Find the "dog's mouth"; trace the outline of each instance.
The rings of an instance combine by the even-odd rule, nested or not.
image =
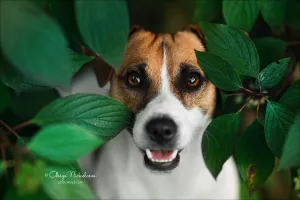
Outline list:
[[[174,169],[178,166],[180,159],[180,154],[179,156],[180,151],[176,150],[170,150],[158,149],[154,150],[146,149],[144,158],[146,167],[147,167],[151,170],[156,171],[160,171],[165,172],[170,171]]]

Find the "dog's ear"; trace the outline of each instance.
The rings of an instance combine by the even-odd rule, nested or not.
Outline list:
[[[143,29],[139,26],[137,25],[133,25],[130,29],[128,37],[128,39],[133,35],[138,32],[142,30],[145,30]]]
[[[197,36],[201,41],[204,45],[205,39],[204,35],[201,29],[198,25],[192,24],[191,24],[185,27],[185,31],[187,31],[191,32]]]
[[[95,59],[95,63],[93,63],[93,69],[97,78],[98,84],[100,87],[104,87],[111,79],[112,76],[114,72],[113,68],[105,62],[102,58],[98,57]]]

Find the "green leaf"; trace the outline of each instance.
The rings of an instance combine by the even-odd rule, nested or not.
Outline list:
[[[203,0],[199,1],[195,1],[195,3],[193,19],[194,22],[198,23],[202,21],[210,21],[212,20],[221,12],[222,4],[220,0]]]
[[[78,54],[75,52],[70,50],[69,53],[71,57],[72,61],[72,68],[73,74],[74,74],[82,68],[84,64],[92,60],[93,60],[94,57],[92,56],[85,56]]]
[[[235,28],[240,28],[246,31],[250,31],[254,24],[259,13],[259,1],[253,0],[242,0],[244,1],[238,0],[223,0],[223,12],[226,23],[230,26],[237,27]]]
[[[127,7],[125,0],[113,1],[105,1],[91,0],[87,1],[81,0],[75,0],[75,9],[78,26],[85,43],[110,65],[115,68],[119,67],[123,59],[124,54],[129,32],[129,19]]]
[[[0,112],[4,111],[9,104],[10,104],[11,100],[11,96],[9,88],[8,88],[4,85],[0,83]]]
[[[73,161],[77,159],[91,151],[102,144],[103,144],[103,140],[101,138],[97,137],[86,129],[80,126],[72,124],[56,124],[47,127],[38,132],[36,136],[28,143],[28,149],[32,152],[38,155],[46,158],[53,161],[64,162],[68,162]]]
[[[0,79],[3,84],[17,91],[17,92],[24,91],[35,91],[46,90],[50,88],[44,84],[29,77],[23,74],[16,69],[12,66],[6,61],[2,58],[0,58]]]
[[[274,156],[268,147],[265,140],[264,133],[264,129],[262,125],[258,122],[254,121],[241,135],[237,141],[235,149],[235,157],[237,166],[241,176],[243,180],[247,185],[250,194],[256,189],[256,188],[264,183],[273,171],[275,160]]]
[[[0,161],[0,175],[5,169],[5,165],[3,161],[1,159]]]
[[[289,110],[293,111],[300,110],[300,80],[298,80],[291,86],[290,86],[280,99],[279,102],[281,104],[288,108]]]
[[[284,143],[290,127],[293,123],[295,118],[292,112],[287,109],[283,106],[277,103],[272,101],[268,101],[267,106],[265,120],[264,122],[265,134],[266,141],[269,147],[275,156],[279,158],[281,157],[281,155]]]
[[[285,19],[286,13],[286,7],[287,1],[285,0],[264,0],[260,2],[261,4],[261,13],[264,19],[268,24],[270,27],[274,27],[282,25]]]
[[[284,55],[285,50],[287,46],[287,43],[284,41],[280,39],[271,37],[265,37],[261,38],[258,38],[253,40],[260,58],[260,68],[263,69],[271,63],[277,60],[280,60]]]
[[[215,54],[207,52],[197,52],[196,50],[196,54],[197,58],[199,64],[210,81],[217,87],[223,90],[230,91],[235,91],[243,87],[242,84],[241,80],[237,73],[229,63],[224,59],[220,57]]]
[[[216,24],[200,23],[200,28],[201,26],[205,36],[208,51],[216,54],[227,60],[234,68],[237,71],[241,74],[253,77],[257,77],[259,73],[259,57],[254,44],[251,40],[246,34],[239,30],[225,25],[220,24]]]
[[[223,110],[226,104],[226,102],[228,98],[228,96],[225,92],[221,91],[220,90],[220,95],[222,108]]]
[[[33,118],[41,109],[54,100],[59,98],[60,97],[58,93],[55,89],[50,89],[52,90],[41,91],[27,92],[23,92],[16,94],[14,99],[10,108],[15,114],[19,116],[24,120],[29,120]]]
[[[33,164],[26,162],[22,162],[20,165],[19,170],[17,174],[14,178],[14,184],[19,194],[32,194],[36,193],[39,189],[40,184],[44,177],[44,173],[45,163],[41,160],[36,160],[34,164]]]
[[[77,25],[76,21],[74,3],[75,5],[74,0],[65,0],[61,1],[51,0],[48,7],[49,9],[49,14],[55,19],[56,19],[63,29],[67,36],[72,46],[73,47],[77,47],[79,51],[80,45],[81,45],[85,46]]]
[[[40,111],[32,121],[32,122],[37,124],[43,126],[50,124],[62,122],[66,122],[80,125],[86,128],[90,131],[97,135],[104,136],[114,136],[124,129],[127,124],[131,121],[131,111],[123,105],[118,101],[108,97],[92,94],[76,94],[63,98],[59,99],[53,102]]]
[[[72,73],[70,60],[68,56],[67,42],[62,31],[59,26],[41,10],[35,5],[25,1],[1,1],[1,38],[0,36],[1,47],[6,58],[19,70],[28,77],[32,78],[48,86],[66,86],[70,84]]]
[[[262,88],[266,89],[271,88],[278,84],[280,81],[284,76],[286,72],[287,68],[289,64],[290,58],[284,58],[280,60],[272,63],[260,72],[259,75],[258,80],[256,80],[255,85],[256,88],[259,88],[260,83],[262,87]]]
[[[223,115],[214,119],[209,125],[204,134],[202,142],[202,149],[203,155],[206,165],[210,171],[214,178],[216,178],[221,170],[223,165],[229,158],[232,155],[234,146],[234,141],[238,133],[240,121],[240,115],[235,113]]]
[[[90,188],[84,180],[80,176],[73,167],[67,166],[64,167],[60,166],[49,166],[46,170],[43,185],[44,190],[48,195],[50,197],[57,200],[66,199],[86,199],[90,200],[92,199],[96,199],[96,197]],[[88,175],[95,176],[93,173]]]
[[[287,1],[286,23],[294,27],[295,27],[299,28],[300,26],[299,9],[300,11],[300,2],[295,0],[293,1]]]
[[[19,194],[17,190],[15,188],[11,187],[6,191],[6,192],[4,196],[4,200],[50,200],[50,198],[41,190],[39,190],[33,194]]]
[[[298,118],[293,125],[290,130],[287,137],[286,141],[284,145],[283,151],[278,168],[279,169],[294,167],[300,167],[300,118]]]

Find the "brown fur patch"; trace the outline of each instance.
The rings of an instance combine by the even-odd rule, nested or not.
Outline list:
[[[170,83],[170,89],[174,94],[183,104],[186,108],[190,109],[195,107],[199,107],[210,116],[213,112],[215,107],[216,97],[216,89],[207,79],[198,90],[191,93],[183,93],[176,85],[176,80],[180,72],[182,62],[183,63],[187,63],[192,66],[204,76],[203,72],[198,65],[194,50],[204,51],[205,49],[199,38],[193,33],[189,31],[178,32],[173,37],[169,34],[162,34],[156,35],[150,32],[142,30],[136,33],[130,38],[128,42],[124,59],[120,68],[115,71],[112,78],[110,95],[116,99],[123,103],[133,111],[138,112],[151,99],[159,92],[161,85],[161,71],[163,63],[163,49],[162,44],[165,44],[167,59],[167,67]],[[149,86],[141,91],[139,90],[134,90],[126,86],[121,78],[128,69],[135,68],[136,64],[145,63],[145,71],[149,81]]]

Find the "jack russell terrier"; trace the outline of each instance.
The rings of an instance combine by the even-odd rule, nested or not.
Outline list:
[[[137,27],[131,30],[124,58],[120,68],[107,70],[101,74],[105,79],[100,80],[105,87],[99,88],[97,82],[97,77],[91,69],[83,72],[74,80],[71,87],[67,91],[59,90],[62,96],[78,93],[95,93],[109,96],[120,101],[134,112],[135,118],[132,126],[125,129],[102,147],[100,152],[96,157],[91,154],[83,158],[79,162],[83,171],[98,176],[93,180],[89,180],[92,187],[100,199],[231,199],[239,199],[239,176],[233,158],[228,159],[216,180],[211,175],[203,159],[201,148],[201,141],[205,130],[211,120],[216,104],[216,88],[206,77],[198,64],[194,50],[205,51],[204,38],[200,28],[191,24],[188,28],[173,35],[169,34],[155,34]]]

